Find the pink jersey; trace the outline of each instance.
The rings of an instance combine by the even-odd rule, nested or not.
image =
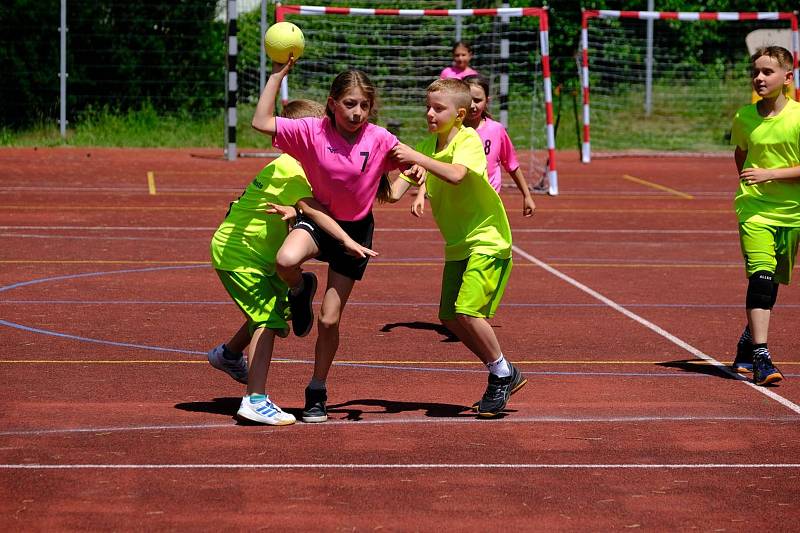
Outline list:
[[[487,170],[489,182],[496,191],[500,192],[502,180],[500,163],[509,174],[520,167],[515,150],[505,128],[501,123],[486,117],[478,127],[477,131],[482,141],[487,160]]]
[[[313,191],[313,195],[330,213],[333,218],[343,221],[361,220],[369,214],[376,196],[382,174],[396,168],[396,164],[389,158],[389,151],[398,143],[398,139],[384,128],[368,123],[362,127],[356,140],[352,145],[340,135],[328,117],[293,119],[276,117],[276,133],[273,143],[286,153],[298,160],[302,166]]]
[[[477,75],[478,72],[469,67],[461,70],[450,66],[442,70],[440,75],[440,79],[454,78],[461,79],[471,75]]]

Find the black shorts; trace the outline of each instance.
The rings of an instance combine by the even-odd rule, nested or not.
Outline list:
[[[293,230],[300,229],[307,231],[314,240],[320,251],[316,259],[327,262],[333,271],[354,280],[361,280],[370,257],[361,258],[347,254],[343,245],[320,228],[308,217],[298,214]],[[353,240],[367,248],[371,248],[374,228],[374,219],[371,211],[365,218],[357,221],[336,221]]]

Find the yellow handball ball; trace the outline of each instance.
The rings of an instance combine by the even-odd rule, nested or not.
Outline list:
[[[264,42],[267,55],[276,63],[286,63],[291,55],[297,60],[301,57],[304,51],[305,41],[302,31],[293,23],[284,21],[276,23],[269,27],[264,36]]]

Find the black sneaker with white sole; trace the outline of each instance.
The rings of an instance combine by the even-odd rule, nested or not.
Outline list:
[[[324,389],[312,389],[308,387],[305,390],[305,405],[302,414],[302,420],[307,423],[315,423],[324,422],[328,419],[326,406],[327,398],[327,391]]]
[[[511,395],[521,389],[527,382],[527,380],[518,369],[509,363],[511,370],[511,375],[506,377],[500,377],[490,373],[488,379],[488,384],[485,393],[477,405],[478,416],[484,418],[490,418],[498,416],[504,410]]]

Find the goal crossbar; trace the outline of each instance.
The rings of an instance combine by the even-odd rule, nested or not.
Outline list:
[[[498,17],[531,17],[538,18],[542,69],[545,121],[547,151],[548,155],[546,172],[550,195],[558,195],[558,187],[555,151],[555,140],[551,74],[549,55],[549,39],[548,12],[546,7],[502,8],[462,9],[406,9],[384,8],[358,8],[327,6],[295,5],[276,4],[276,22],[284,21],[287,15],[300,15],[317,16],[324,15],[357,16],[431,17],[458,17],[475,16]],[[285,77],[281,89],[281,97],[284,101],[288,100],[288,84]]]
[[[581,60],[580,76],[582,87],[583,113],[583,140],[581,152],[582,163],[589,163],[591,159],[590,128],[590,104],[588,35],[589,21],[594,18],[622,18],[646,20],[674,20],[691,22],[704,21],[722,21],[731,22],[754,21],[769,21],[784,20],[790,23],[792,35],[793,68],[796,100],[800,100],[800,70],[798,66],[800,59],[800,39],[798,31],[798,19],[797,12],[670,12],[648,11],[592,10],[582,10],[582,25],[580,46]]]

